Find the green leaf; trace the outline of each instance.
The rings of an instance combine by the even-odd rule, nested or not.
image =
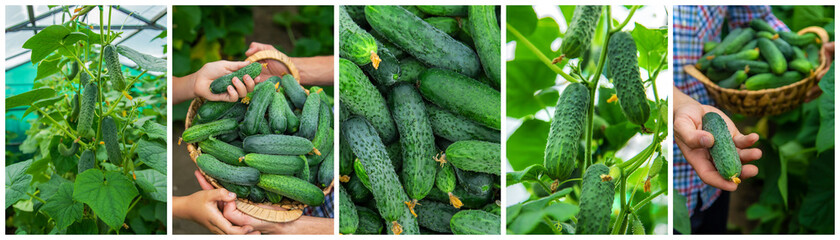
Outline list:
[[[793,31],[797,31],[806,27],[811,26],[821,26],[828,22],[824,16],[824,11],[822,6],[797,6],[793,8],[793,14],[790,29]]]
[[[608,99],[610,99],[612,95],[616,94],[615,90],[611,88],[599,87],[598,92],[598,105],[596,106],[598,110],[598,115],[608,122],[611,125],[615,125],[619,123],[627,121],[617,101],[611,103],[607,103]]]
[[[835,192],[834,183],[835,175],[834,171],[835,167],[835,159],[833,151],[828,151],[823,153],[811,163],[807,171],[807,182],[808,190],[805,196],[798,216],[802,226],[809,229],[816,230],[818,234],[833,233],[835,224]]]
[[[6,98],[6,111],[16,107],[23,106],[28,106],[38,100],[48,98],[55,96],[56,92],[55,90],[48,87],[41,88],[35,89],[17,95]]]
[[[201,23],[202,11],[201,7],[195,6],[173,6],[173,25],[172,30],[174,35],[178,36],[182,36],[183,40],[190,42],[194,41],[198,33],[196,27]]]
[[[521,171],[513,172],[508,172],[506,175],[506,182],[507,186],[519,183],[525,181],[539,181],[539,177],[543,172],[547,171],[545,167],[541,164],[534,164]]]
[[[556,58],[560,54],[556,51],[552,50],[552,44],[560,37],[559,26],[554,18],[546,17],[538,20],[536,30],[530,35],[523,34],[541,53],[550,59]],[[516,46],[514,58],[516,60],[540,60],[534,52],[524,44],[517,43]],[[540,64],[542,68],[547,68],[544,64]],[[514,35],[508,35],[512,37]]]
[[[39,62],[60,47],[64,38],[70,34],[70,30],[62,25],[53,25],[43,29],[25,42],[23,48],[32,50],[31,61],[34,65]]]
[[[26,116],[30,113],[39,110],[37,109],[45,108],[51,106],[52,106],[57,102],[66,98],[62,94],[51,98],[43,99],[36,101],[25,111],[23,116],[25,117]]]
[[[691,224],[686,203],[687,202],[686,197],[679,193],[675,193],[677,194],[673,194],[673,206],[672,204],[673,212],[673,218],[674,230],[682,234],[691,234]]]
[[[543,221],[542,217],[543,213],[539,211],[533,211],[527,212],[520,213],[507,228],[515,234],[525,234],[530,232],[536,228],[538,224]]]
[[[135,171],[137,185],[142,189],[144,193],[148,195],[151,199],[163,202],[166,202],[167,196],[167,179],[165,175],[152,169],[144,169],[146,170]]]
[[[574,11],[577,6],[575,5],[564,5],[559,7],[565,21],[567,27],[571,22],[572,17],[573,19]]]
[[[152,121],[145,121],[142,127],[146,133],[146,135],[149,139],[166,141],[167,134],[166,129],[166,127],[156,122]]]
[[[522,203],[518,203],[510,206],[506,208],[506,224],[510,225],[513,221],[515,217],[517,217],[520,212],[522,208]]]
[[[59,187],[64,183],[72,183],[72,182],[58,175],[53,174],[47,182],[39,184],[38,188],[40,191],[39,197],[48,202],[50,198],[59,191]],[[29,166],[31,170],[34,166],[34,164]]]
[[[563,202],[553,204],[545,208],[543,211],[545,215],[551,217],[553,220],[562,222],[567,220],[576,215],[579,211],[579,207],[575,205]]]
[[[515,118],[521,118],[527,116],[532,115],[546,107],[555,106],[559,94],[555,91],[547,91],[554,85],[557,74],[552,71],[541,62],[537,60],[518,60],[507,62],[506,102],[507,116]],[[553,100],[554,101],[546,102],[545,101]],[[539,91],[545,89],[546,91]]]
[[[607,126],[605,130],[605,136],[609,143],[614,149],[618,149],[622,147],[640,130],[639,126],[634,124],[626,121],[620,123]]]
[[[829,70],[820,81],[819,85],[823,92],[821,96],[818,98],[819,104],[820,125],[817,136],[816,145],[818,152],[822,153],[829,149],[833,149],[835,139],[834,135],[835,129],[834,105],[835,93],[834,82],[835,72],[834,63],[833,62]]]
[[[148,165],[153,169],[161,173],[165,174],[167,166],[166,157],[166,145],[158,141],[150,141],[145,139],[141,139],[138,143],[137,154],[138,152],[139,160]]]
[[[74,186],[73,199],[84,203],[88,205],[100,219],[113,229],[118,229],[122,227],[129,206],[132,200],[138,195],[138,191],[130,179],[118,172],[103,172],[97,169],[90,169],[78,175]]]
[[[523,204],[522,210],[523,212],[536,211],[540,211],[547,206],[550,202],[558,199],[571,193],[572,188],[565,188],[555,192],[548,196],[532,201]]]
[[[520,171],[532,165],[544,163],[544,152],[548,135],[550,124],[544,121],[535,119],[530,119],[523,122],[521,126],[515,130],[507,140],[507,149],[506,156],[514,171]]]
[[[6,166],[5,173],[5,208],[7,208],[16,202],[20,200],[28,199],[27,193],[32,179],[32,175],[25,174],[25,172],[32,162],[32,159]]]
[[[137,51],[131,48],[124,45],[118,45],[117,48],[119,54],[128,58],[135,62],[140,68],[150,71],[157,72],[166,72],[167,63],[165,59],[159,58],[146,54]]]
[[[60,185],[57,193],[41,208],[48,216],[55,220],[57,228],[63,230],[78,220],[82,218],[83,214],[84,205],[80,202],[73,200],[73,189],[74,191],[73,183],[69,182],[65,182]]]
[[[639,66],[651,72],[655,70],[663,61],[668,61],[662,57],[667,54],[668,50],[667,48],[668,44],[667,39],[667,29],[649,29],[639,23],[635,23],[635,27],[631,33],[636,43],[637,49],[640,54],[639,57]]]
[[[37,71],[36,76],[34,80],[42,79],[53,75],[59,72],[59,64],[61,59],[61,55],[56,54],[50,56],[46,58],[42,61],[37,64]]]
[[[518,31],[524,36],[528,36],[533,33],[536,28],[537,20],[537,16],[532,6],[507,6],[507,16],[506,23],[510,25]],[[512,36],[514,35],[508,32],[508,36]]]
[[[62,45],[68,48],[72,48],[75,43],[82,40],[87,41],[88,37],[88,35],[82,32],[71,32],[71,33],[64,37],[63,42],[62,40]]]

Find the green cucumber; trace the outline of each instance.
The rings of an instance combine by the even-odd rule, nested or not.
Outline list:
[[[418,77],[428,68],[424,64],[420,62],[413,58],[405,58],[400,60],[400,71],[399,81],[404,82],[408,82],[415,83],[418,79]]]
[[[441,16],[468,16],[468,6],[458,5],[418,5],[417,8],[421,11],[430,15]]]
[[[457,168],[453,168],[455,171],[458,181],[460,187],[469,192],[479,194],[490,193],[495,184],[499,184],[499,180],[494,180],[494,175],[484,173],[462,170]]]
[[[206,122],[217,120],[236,104],[238,102],[213,101],[207,101],[199,107],[197,113],[196,120],[200,119]]]
[[[501,98],[499,92],[491,87],[468,77],[454,72],[441,69],[430,69],[421,74],[420,78],[419,88],[422,95],[428,100],[436,105],[493,129],[500,129],[501,121]]]
[[[640,75],[635,41],[629,32],[618,32],[610,38],[607,56],[609,60],[608,70],[613,78],[617,97],[622,110],[628,121],[637,125],[644,125],[648,119],[650,114],[650,107],[646,96],[646,92]]]
[[[258,186],[266,190],[279,194],[283,196],[300,202],[310,206],[321,206],[324,202],[324,195],[321,189],[305,180],[290,176],[269,174],[262,174],[259,178]]]
[[[310,94],[307,98],[302,109],[300,121],[300,125],[296,134],[296,135],[310,140],[314,139],[318,126],[318,122],[320,111],[321,98],[316,94]]]
[[[90,76],[86,71],[82,71],[80,77],[80,85],[85,87],[90,80]]]
[[[398,142],[395,143],[392,143],[386,146],[386,150],[388,153],[392,166],[396,172],[400,172],[402,168],[403,157],[402,156],[402,148],[400,143]]]
[[[222,181],[218,181],[221,186],[230,192],[231,192],[235,193],[237,198],[246,198],[250,196],[251,190],[250,192],[251,188],[250,186],[245,186],[227,182]]]
[[[334,151],[329,152],[331,153],[326,154],[325,161],[322,162],[318,169],[318,173],[317,175],[318,179],[318,183],[319,183],[321,187],[326,187],[333,183],[334,179],[334,166],[335,162],[333,158]]]
[[[773,34],[776,34],[776,30],[768,23],[767,22],[760,18],[754,18],[750,20],[749,24],[751,28],[758,32],[759,31],[764,31],[769,32]]]
[[[243,120],[249,106],[241,102],[237,102],[220,116],[217,119],[201,118],[196,117],[194,120],[194,124],[201,124],[210,122],[223,119],[232,118],[237,120],[238,122]]]
[[[212,136],[215,136],[231,132],[236,130],[239,124],[236,119],[232,119],[224,119],[202,124],[194,125],[188,128],[183,132],[182,137],[182,141],[188,143],[192,143],[202,141]]]
[[[451,164],[446,164],[444,163],[437,173],[435,177],[435,185],[437,189],[449,195],[449,202],[452,206],[456,208],[461,208],[462,204],[459,198],[453,194],[457,183],[456,178],[455,171]]]
[[[120,147],[118,132],[119,131],[114,120],[111,116],[107,116],[102,119],[101,124],[101,135],[107,151],[108,158],[111,163],[123,163],[122,155]]]
[[[362,118],[356,117],[352,117],[341,124],[341,131],[348,141],[352,150],[361,161],[368,173],[372,193],[376,202],[381,216],[386,220],[386,224],[390,225],[390,231],[396,234],[403,233],[415,233],[419,231],[416,220],[411,214],[405,204],[409,199],[401,185],[396,173],[390,163],[387,152],[384,145],[371,124]]]
[[[488,191],[479,193],[467,191],[463,186],[457,186],[453,194],[459,197],[463,205],[463,208],[473,209],[480,208],[492,201],[492,198],[494,194],[493,191],[488,190]],[[449,198],[448,194],[443,192],[436,188],[433,188],[427,196],[426,199],[435,201],[440,202],[448,202]]]
[[[764,38],[772,40],[778,39],[780,37],[775,33],[767,31],[760,31],[755,34],[756,39],[757,38]]]
[[[745,28],[727,45],[725,47],[723,54],[731,54],[735,53],[745,44],[755,38],[755,31],[750,28]]]
[[[306,92],[304,90],[300,85],[298,81],[290,74],[286,74],[281,78],[280,82],[282,87],[283,87],[284,91],[291,103],[293,103],[296,108],[302,109],[306,100],[307,96]]]
[[[491,85],[498,89],[501,85],[501,38],[499,26],[497,22],[495,11],[496,6],[488,5],[474,5],[469,7],[470,31],[472,33],[476,51],[481,61],[486,76],[488,76],[492,83]],[[600,6],[598,11],[600,12]]]
[[[421,200],[415,210],[418,214],[417,221],[420,226],[436,232],[445,233],[452,233],[450,226],[450,221],[452,218],[459,210],[448,205],[447,204],[434,201]]]
[[[70,147],[67,147],[63,142],[59,142],[58,146],[58,150],[61,155],[64,156],[72,156],[78,151],[79,147],[79,146],[78,142],[74,141],[73,140]]]
[[[84,91],[82,97],[80,108],[79,119],[77,125],[77,131],[81,137],[91,138],[95,136],[95,132],[92,126],[95,115],[95,106],[97,102],[99,90],[96,84],[92,81],[85,86]]]
[[[387,143],[393,141],[396,137],[396,127],[383,97],[371,83],[358,66],[345,59],[339,59],[339,88],[342,105],[354,114],[364,117],[374,125],[383,142]]]
[[[102,52],[102,60],[106,65],[110,79],[116,91],[120,92],[126,89],[126,83],[121,70],[121,65],[119,61],[119,56],[116,49],[113,45],[107,44],[109,45],[104,46]]]
[[[453,233],[457,235],[463,234],[476,235],[499,235],[501,230],[501,220],[500,216],[487,212],[479,210],[463,210],[453,215],[450,222],[450,227]]]
[[[79,98],[79,94],[74,94],[74,95],[71,102],[71,113],[68,118],[69,122],[75,123],[77,122],[80,111],[80,104],[81,100]]]
[[[454,37],[460,30],[459,24],[455,18],[449,17],[429,17],[422,20],[430,24],[430,25],[447,34]]]
[[[723,178],[736,183],[740,183],[741,163],[739,154],[726,123],[720,115],[714,112],[708,112],[703,116],[702,123],[703,130],[712,134],[714,138],[714,144],[709,150],[710,155],[714,161],[715,167]]]
[[[797,71],[803,74],[808,75],[813,69],[811,62],[806,59],[799,58],[794,60],[789,63],[789,67],[793,70]]]
[[[495,143],[471,140],[465,140],[452,143],[446,150],[446,160],[459,169],[470,171],[499,175],[501,174],[501,159],[500,154],[501,148],[500,144]]]
[[[713,68],[708,68],[705,73],[705,76],[714,82],[719,82],[731,76],[734,72],[732,71],[724,70],[720,70]]]
[[[343,187],[339,185],[340,198],[339,199],[339,233],[344,234],[351,234],[355,233],[358,227],[359,223],[359,218],[355,204],[351,200],[349,196]]]
[[[734,60],[736,61],[727,62],[725,69],[728,71],[748,70],[748,73],[753,74],[767,73],[770,71],[770,67],[768,63],[763,61],[743,60]]]
[[[555,112],[550,125],[550,129],[546,144],[544,157],[544,165],[547,170],[546,174],[551,178],[559,181],[563,181],[569,177],[574,169],[577,162],[578,149],[581,145],[579,139],[583,136],[586,119],[589,108],[589,90],[581,83],[571,83],[564,90],[559,99],[555,108]]]
[[[273,133],[285,133],[287,128],[287,116],[292,112],[283,93],[274,93],[270,102],[268,109],[267,109],[270,128]]]
[[[363,203],[361,202],[371,201],[372,196],[369,187],[365,186],[364,182],[357,176],[353,176],[346,184],[347,188],[352,200],[355,202]]]
[[[285,175],[290,175],[298,172],[304,168],[305,160],[302,156],[288,155],[272,155],[251,153],[244,156],[243,162],[248,166],[255,168],[263,173]]]
[[[88,149],[88,150],[83,151],[80,157],[77,167],[77,173],[81,173],[87,170],[95,167],[95,154],[92,150]]]
[[[380,216],[374,211],[368,208],[361,206],[357,205],[356,207],[359,220],[358,228],[356,230],[355,234],[378,234],[382,233],[383,223]]]
[[[199,148],[203,154],[207,154],[211,155],[215,157],[219,160],[228,164],[236,166],[244,166],[245,164],[239,160],[246,155],[244,151],[241,147],[232,145],[212,137],[207,138],[209,139],[199,142]]]
[[[201,154],[196,159],[196,163],[199,169],[200,169],[206,174],[218,180],[246,186],[252,186],[260,182],[260,171],[252,167],[236,166],[230,165],[220,161],[214,157],[208,154]]]
[[[818,36],[814,33],[806,33],[802,35],[792,32],[778,32],[780,38],[789,43],[796,46],[800,47],[804,47],[810,44],[819,44],[820,40]]]
[[[588,51],[593,38],[598,21],[602,12],[602,6],[598,5],[581,5],[576,7],[575,8],[574,13],[560,47],[560,51],[564,56],[566,58],[578,58],[584,53]]]
[[[332,153],[334,147],[333,144],[334,132],[332,128],[326,125],[322,134],[317,134],[312,144],[320,151],[321,155],[311,155],[307,156],[308,165],[312,166],[316,165],[322,162],[328,154]]]
[[[719,43],[714,41],[708,41],[704,43],[703,47],[703,51],[704,53],[709,52],[716,47]]]
[[[369,178],[363,165],[359,159],[357,159],[353,162],[354,172],[354,173],[356,177],[366,188],[370,189],[371,187],[370,183]]]
[[[791,45],[782,39],[776,39],[772,40],[773,44],[776,46],[786,59],[792,59],[794,56],[794,52]]]
[[[355,156],[350,148],[349,144],[343,134],[339,134],[339,176],[346,176],[353,172],[353,161],[355,160]]]
[[[736,38],[743,29],[741,28],[737,28],[731,31],[730,31],[728,35],[724,37],[722,41],[710,51],[705,54],[699,59],[695,65],[696,68],[702,71],[706,71],[711,65],[711,61],[717,56],[725,54],[725,50],[730,43]]]
[[[379,65],[378,47],[373,36],[356,24],[348,13],[344,6],[340,6],[339,20],[340,34],[339,36],[340,40],[340,57],[347,59],[360,66],[366,65],[371,63],[377,69]]]
[[[271,203],[279,203],[283,200],[283,196],[279,194],[269,191],[265,191],[266,197]]]
[[[250,189],[248,199],[253,202],[256,203],[260,203],[265,201],[266,199],[266,192],[261,188],[257,186],[251,186]]]
[[[266,134],[264,135],[254,135],[246,137],[243,141],[244,149],[246,153],[255,153],[279,155],[304,155],[314,151],[315,149],[311,142],[307,139],[295,136],[270,134]]]
[[[747,50],[741,51],[737,53],[717,57],[711,61],[712,66],[717,69],[725,69],[726,63],[731,61],[738,60],[754,60],[758,59],[759,55],[759,49],[749,49]]]
[[[501,214],[501,206],[499,205],[500,203],[499,201],[495,201],[497,202],[490,203],[484,206],[481,210],[492,213],[492,214],[499,215]]]
[[[738,71],[732,74],[732,76],[717,83],[718,85],[719,86],[723,88],[736,89],[746,80],[748,76],[745,70],[738,70]]]
[[[615,195],[614,185],[614,181],[603,177],[608,176],[610,168],[600,163],[596,163],[587,168],[583,176],[580,200],[577,226],[576,231],[577,234],[605,234],[609,233],[610,214],[612,213],[612,207]]]
[[[339,7],[344,9],[354,22],[360,27],[362,28],[366,28],[370,27],[366,20],[364,14],[364,6],[362,5],[344,5]]]
[[[401,145],[403,164],[401,173],[403,186],[409,197],[415,201],[423,198],[433,186],[436,167],[434,159],[434,137],[429,119],[425,109],[424,101],[414,86],[407,84],[401,84],[392,88],[392,95],[397,97],[391,99],[390,108],[400,136],[399,141]]]
[[[738,52],[750,49],[754,49],[757,48],[757,39],[753,39],[745,44]]]
[[[384,48],[388,50],[391,54],[398,58],[402,58],[402,57],[406,56],[406,54],[403,50],[396,46],[376,31],[370,31],[369,33],[375,38],[377,42],[378,48]],[[364,6],[362,6],[362,11],[364,11]],[[366,21],[365,19],[365,23],[367,23]]]
[[[259,129],[261,129],[265,120],[265,116],[269,106],[273,99],[273,95],[276,94],[274,84],[268,81],[264,81],[256,85],[253,92],[254,92],[244,119],[240,127],[240,131],[244,133],[247,137],[248,136],[263,132]]]
[[[234,77],[240,81],[244,81],[243,78],[246,74],[252,78],[255,78],[261,74],[262,69],[262,65],[258,62],[254,62],[242,68],[231,73],[225,75],[214,80],[210,85],[210,89],[213,94],[218,94],[222,93],[227,92],[227,87],[232,85],[232,81]]]
[[[633,235],[644,235],[646,234],[644,226],[640,219],[634,214],[631,215],[633,216],[629,216],[632,218],[631,227]]]
[[[400,47],[408,53],[428,65],[448,69],[470,76],[478,75],[480,65],[477,54],[467,46],[432,26],[402,7],[396,6],[368,5],[365,10],[367,20],[373,28],[391,42]]]
[[[787,62],[784,56],[778,48],[772,41],[768,39],[760,38],[758,41],[758,45],[760,50],[761,56],[768,62],[771,72],[780,75],[784,73],[787,69]]]
[[[796,71],[788,71],[781,75],[777,75],[770,73],[765,73],[754,75],[746,80],[745,85],[748,90],[754,90],[769,89],[776,88],[792,84],[801,80],[804,78],[802,74]]]
[[[429,104],[425,104],[426,108],[432,128],[434,134],[450,141],[471,140],[477,140],[493,142],[500,142],[500,135],[499,131],[488,128],[459,115],[454,114],[446,110],[440,108],[433,104]]]
[[[390,86],[398,80],[401,73],[400,64],[399,60],[397,60],[396,56],[391,53],[389,49],[381,47],[378,51],[378,55],[382,60],[379,64],[377,69],[372,64],[360,66],[375,82],[377,86]]]

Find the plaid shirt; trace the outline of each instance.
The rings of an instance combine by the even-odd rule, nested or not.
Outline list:
[[[759,18],[763,19],[776,29],[782,31],[788,31],[787,27],[773,15],[770,6],[675,6],[673,30],[674,42],[673,46],[674,58],[673,63],[675,87],[702,104],[710,105],[714,102],[708,95],[703,84],[696,79],[686,74],[682,67],[689,64],[695,64],[702,55],[704,43],[711,40],[719,42],[724,20],[727,20],[730,30],[739,27],[748,27],[749,21],[753,18]],[[700,199],[703,203],[701,210],[709,208],[720,194],[720,190],[703,183],[692,168],[686,161],[679,148],[674,148],[674,188],[687,198],[687,207],[691,216]]]
[[[334,188],[327,196],[326,194],[324,202],[322,205],[315,207],[308,207],[304,209],[303,214],[309,216],[327,218],[334,218],[333,210]]]

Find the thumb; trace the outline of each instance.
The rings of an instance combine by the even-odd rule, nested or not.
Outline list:
[[[708,132],[698,129],[698,128],[691,119],[684,117],[677,117],[674,121],[674,127],[673,127],[675,135],[679,138],[689,147],[694,149],[699,148],[710,148],[714,143],[714,137]]]
[[[236,194],[232,192],[230,192],[225,189],[213,189],[215,190],[210,190],[209,195],[210,200],[217,201],[221,201],[228,202],[232,201],[236,199]]]

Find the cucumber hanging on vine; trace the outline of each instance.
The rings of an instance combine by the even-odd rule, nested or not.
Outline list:
[[[590,102],[590,97],[588,88],[581,83],[571,83],[566,88],[561,95],[557,103],[555,110],[555,114],[550,125],[550,130],[545,148],[544,161],[548,176],[558,181],[562,181],[568,178],[574,170],[580,146],[580,138],[583,133]]]
[[[580,5],[575,8],[573,17],[565,36],[561,44],[560,50],[565,58],[578,58],[585,52],[589,50],[595,31],[597,24],[602,12],[602,6],[598,5]]]
[[[103,52],[103,60],[105,63],[108,70],[108,73],[114,87],[117,91],[121,91],[125,90],[126,84],[125,80],[122,74],[121,67],[119,60],[119,56],[114,46],[109,44],[104,47]]]
[[[610,37],[607,54],[609,63],[608,70],[613,79],[617,96],[623,113],[628,120],[632,123],[643,126],[648,119],[650,114],[650,107],[646,96],[645,89],[640,74],[637,55],[636,44],[630,33],[626,32],[617,32]]]
[[[95,109],[94,108],[98,98],[98,88],[95,83],[89,82],[85,87],[82,97],[80,108],[79,118],[77,126],[77,131],[80,137],[84,137],[91,138],[95,136],[95,133],[92,127],[93,120],[95,113]]]

